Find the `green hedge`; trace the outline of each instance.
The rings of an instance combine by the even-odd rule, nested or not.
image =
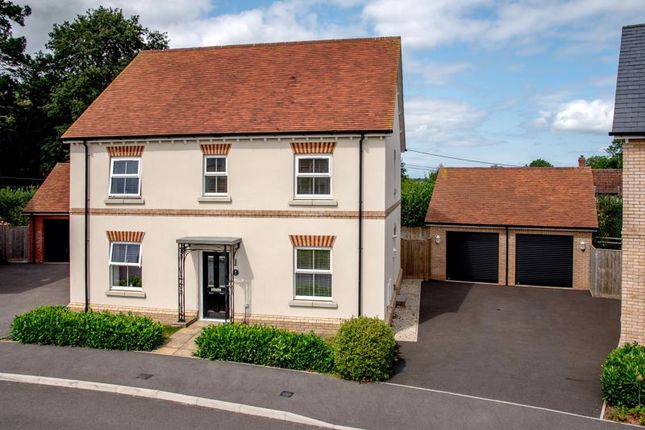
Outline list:
[[[73,312],[62,306],[44,306],[15,317],[11,326],[11,335],[14,340],[24,343],[51,344],[61,346],[73,346],[103,349],[130,350],[138,350],[149,351],[161,346],[164,340],[162,332],[163,326],[147,317],[137,316],[130,314],[113,314],[106,312]]]
[[[602,370],[601,379],[604,399],[611,405],[621,407],[631,408],[645,404],[645,346],[638,345],[637,343],[631,343],[615,349],[609,354]]]
[[[334,344],[335,370],[342,378],[357,381],[376,381],[388,379],[391,375],[396,355],[396,343],[392,329],[383,321],[377,318],[358,317],[347,321],[342,324],[335,339]]]
[[[329,344],[322,338],[312,333],[306,334],[296,333],[268,326],[231,323],[209,326],[204,328],[196,340],[197,349],[195,353],[196,357],[207,358],[213,360],[223,360],[300,370],[310,370],[323,373],[333,371],[333,353]]]

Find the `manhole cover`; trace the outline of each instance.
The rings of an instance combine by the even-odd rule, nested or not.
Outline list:
[[[282,391],[280,394],[281,397],[291,398],[294,394],[293,392],[287,391]]]
[[[146,380],[151,378],[154,375],[152,374],[142,373],[136,376],[137,379],[142,379]]]

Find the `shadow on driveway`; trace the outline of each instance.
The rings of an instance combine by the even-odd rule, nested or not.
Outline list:
[[[422,287],[418,343],[400,343],[401,361],[392,382],[543,407],[597,417],[602,405],[599,374],[606,355],[618,344],[619,336],[620,300],[592,298],[588,292],[584,291],[439,282],[424,282]]]
[[[11,322],[14,316],[39,306],[52,304],[53,305],[60,304],[65,305],[69,303],[69,264],[9,264],[0,266],[0,337],[8,337]]]

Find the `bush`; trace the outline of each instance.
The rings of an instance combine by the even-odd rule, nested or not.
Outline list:
[[[403,178],[401,184],[401,222],[403,226],[423,226],[424,224],[429,202],[435,185],[436,172],[424,179],[417,179]]]
[[[14,340],[24,343],[51,344],[61,346],[72,346],[105,349],[150,351],[158,347],[163,343],[164,339],[162,332],[163,326],[147,317],[130,314],[113,314],[106,312],[93,312],[81,313],[73,312],[62,306],[44,306],[15,317],[11,326],[11,335]]]
[[[645,400],[645,346],[638,345],[637,343],[631,343],[615,349],[610,353],[603,367],[601,377],[601,382],[603,390],[603,397],[610,405],[630,408],[642,405]]]
[[[12,225],[27,225],[29,220],[27,216],[23,214],[23,209],[24,207],[32,197],[36,190],[36,187],[15,188],[9,187],[0,188],[0,219]]]
[[[234,323],[212,325],[204,328],[195,342],[197,346],[196,356],[213,360],[222,360],[301,370],[310,370],[323,373],[331,372],[333,368],[333,353],[331,347],[323,338],[312,333],[306,334],[296,333],[268,326],[258,325],[246,325]]]
[[[342,378],[357,381],[374,381],[385,380],[390,377],[396,356],[396,344],[392,330],[385,322],[376,318],[358,317],[347,321],[342,324],[335,339],[334,348],[335,370]]]

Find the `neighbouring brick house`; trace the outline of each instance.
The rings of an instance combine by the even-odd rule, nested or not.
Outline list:
[[[622,195],[622,169],[592,169],[593,176],[594,188],[596,195]],[[578,167],[585,167],[586,163],[586,159],[582,154],[578,159]]]
[[[611,134],[614,138],[624,139],[623,150],[623,208],[622,263],[621,343],[635,341],[645,345],[645,71],[645,24],[627,26],[623,28],[616,91],[613,127]]]
[[[66,163],[57,163],[24,209],[24,213],[30,217],[29,226],[29,260],[33,263],[56,262],[69,262],[69,183],[70,165]]]
[[[431,256],[431,279],[495,283],[501,285],[532,285],[588,289],[592,232],[598,227],[592,173],[590,168],[448,168],[442,167],[439,171],[425,221],[430,228]]]
[[[333,333],[342,321],[358,314],[388,319],[394,302],[394,292],[400,278],[400,156],[405,147],[400,38],[373,38],[363,39],[260,44],[141,52],[61,137],[70,147],[71,173],[71,247],[70,307],[136,312],[150,315],[168,323],[187,323],[195,319],[260,322],[294,329]]]

